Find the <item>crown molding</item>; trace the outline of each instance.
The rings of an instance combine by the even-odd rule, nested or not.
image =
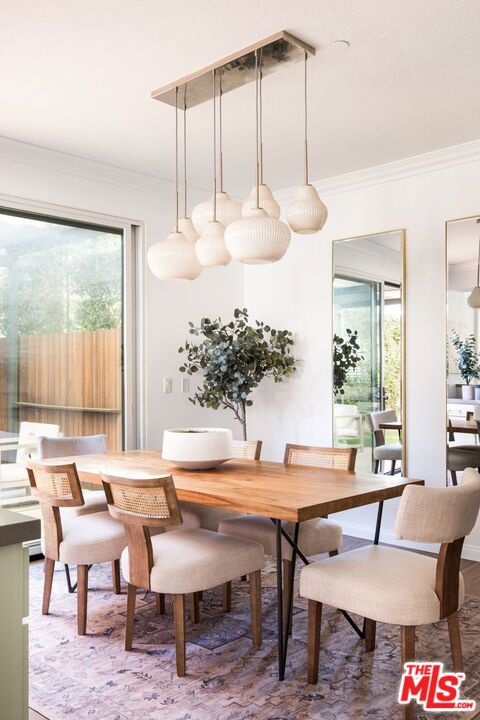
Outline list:
[[[322,197],[333,195],[404,179],[426,173],[443,170],[451,167],[480,161],[480,139],[466,143],[441,149],[431,152],[345,174],[329,178],[312,183]],[[292,199],[298,187],[284,189],[275,193],[275,197],[281,206],[287,205]]]

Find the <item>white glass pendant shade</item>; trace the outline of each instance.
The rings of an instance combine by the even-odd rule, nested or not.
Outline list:
[[[241,217],[241,204],[230,197],[228,193],[219,191],[216,195],[216,218],[225,228],[232,222]],[[197,232],[201,235],[203,232],[208,222],[213,221],[213,199],[201,203],[194,207],[192,214],[192,221]]]
[[[295,232],[301,234],[312,234],[321,230],[325,223],[328,215],[328,210],[320,198],[316,189],[311,184],[309,184],[299,187],[292,202],[288,206],[286,216],[287,221],[291,229]]]
[[[467,300],[469,306],[475,309],[476,309],[480,308],[480,287],[476,286],[472,291]]]
[[[165,280],[192,280],[199,276],[202,270],[202,266],[198,260],[195,250],[195,244],[188,240],[182,233],[174,231],[168,235],[166,239],[156,243],[149,248],[147,255],[148,264],[152,272],[157,278]]]
[[[180,218],[178,221],[178,228],[179,232],[183,234],[187,240],[191,242],[195,242],[198,240],[199,236],[195,229],[192,220],[187,217],[185,218]]]
[[[276,201],[269,186],[265,184],[259,184],[259,207],[264,209],[269,217],[275,218],[279,218],[280,214],[280,206]],[[257,203],[257,189],[254,185],[248,198],[244,203],[242,207],[242,217],[247,217],[252,210],[256,209]]]
[[[275,218],[269,216],[264,209],[254,208],[248,216],[231,223],[225,231],[225,241],[228,251],[234,259],[246,264],[257,264],[272,263],[280,260],[288,249],[291,235],[289,226]]]
[[[231,261],[231,256],[226,247],[224,236],[225,229],[219,221],[211,221],[207,224],[195,246],[198,259],[203,267],[217,267],[226,265]]]

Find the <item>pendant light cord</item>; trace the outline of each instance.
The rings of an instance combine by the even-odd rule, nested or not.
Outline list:
[[[260,177],[259,156],[259,75],[258,54],[258,50],[255,50],[255,78],[256,100],[255,106],[256,110],[256,208],[259,209],[259,181]]]
[[[217,204],[216,199],[217,177],[217,169],[216,146],[216,72],[214,68],[212,75],[213,81],[212,91],[213,99],[213,172],[213,221],[215,222],[217,218],[216,217]]]
[[[260,57],[259,80],[259,132],[260,154],[260,184],[264,185],[263,184],[264,180],[263,179],[263,108],[262,85],[263,76],[262,67],[262,50],[260,50]]]
[[[183,144],[184,158],[183,156],[184,164],[184,218],[187,218],[187,209],[188,205],[187,200],[187,87],[185,84],[184,89],[184,115],[183,138]]]
[[[175,90],[175,181],[176,203],[176,217],[175,232],[178,233],[179,205],[178,177],[178,85]]]
[[[305,181],[305,185],[308,185],[309,181],[308,154],[308,127],[307,120],[308,116],[307,97],[307,66],[308,54],[305,50],[304,61],[304,136],[305,162],[304,167]]]
[[[478,254],[477,269],[477,282],[476,284],[478,288],[480,285],[480,233],[479,236]],[[477,225],[480,225],[480,219],[479,217],[476,221]]]
[[[223,69],[221,69],[219,77],[219,157],[220,165],[219,163],[220,177],[220,192],[223,193],[224,180],[223,179],[223,136],[222,105],[222,94],[223,96],[222,83]]]

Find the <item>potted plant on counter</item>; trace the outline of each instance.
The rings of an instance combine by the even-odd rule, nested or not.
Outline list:
[[[475,334],[467,335],[463,341],[457,332],[453,330],[451,332],[451,342],[457,353],[457,362],[460,375],[466,384],[462,386],[462,398],[466,400],[474,400],[475,392],[474,386],[470,384],[472,380],[476,379],[480,373],[480,367],[479,356],[477,351]]]

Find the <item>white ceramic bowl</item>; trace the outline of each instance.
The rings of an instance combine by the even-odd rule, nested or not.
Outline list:
[[[167,460],[184,469],[199,470],[213,468],[232,458],[233,454],[233,440],[231,430],[222,428],[177,428],[164,430],[162,455],[163,459]]]

